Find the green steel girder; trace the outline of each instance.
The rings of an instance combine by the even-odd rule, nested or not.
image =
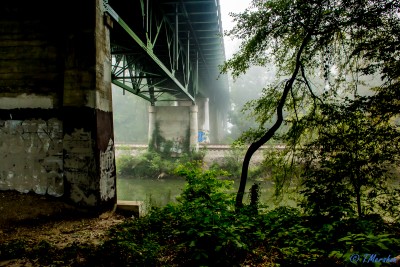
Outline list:
[[[112,60],[112,83],[125,90],[131,93],[139,96],[153,104],[166,92],[173,96],[180,91],[175,87],[169,88],[165,88],[162,86],[168,78],[168,77],[155,73],[146,72],[143,67],[142,61],[142,57],[122,52],[121,48],[115,47],[115,46],[111,49],[115,51],[120,51],[113,55]],[[156,87],[160,90],[150,90],[149,87]],[[158,94],[153,94],[154,91]],[[177,99],[182,98],[178,96]]]
[[[152,34],[149,30],[149,26],[146,26],[146,42],[142,41],[139,37],[116,12],[112,9],[107,0],[104,0],[104,4],[105,10],[124,30],[145,53],[158,68],[159,75],[163,80],[167,79],[172,82],[173,86],[164,92],[174,95],[170,92],[179,91],[181,95],[177,98],[184,98],[188,100],[194,101],[194,95],[188,91],[192,67],[188,60],[182,64],[181,68],[187,69],[184,73],[183,78],[179,80],[175,75],[178,68],[178,63],[180,58],[184,52],[181,48],[174,43],[173,59],[169,61],[174,63],[171,63],[169,68],[161,61],[153,51],[153,49],[157,41],[157,39],[164,24],[167,24],[163,18],[160,23],[156,26],[156,33],[153,39]],[[147,74],[148,68],[147,70],[137,66],[135,60],[129,60],[129,54],[132,53],[132,50],[122,48],[117,45],[113,46],[119,51],[115,54],[112,47],[113,60],[112,77],[112,83],[151,102],[153,105],[157,98],[153,95],[147,96],[140,92],[139,86],[141,85],[141,80],[155,78]],[[143,3],[141,0],[142,14],[147,14],[146,18],[149,20],[148,9],[146,12]],[[133,74],[131,70],[137,70],[142,75]],[[155,72],[154,66],[149,69]],[[126,59],[126,62],[122,63],[122,59]],[[147,92],[153,92],[150,88]],[[196,82],[192,78],[192,83]],[[192,88],[197,86],[192,84]],[[126,82],[126,80],[130,80],[130,82]],[[157,81],[154,85],[158,85]],[[150,23],[148,20],[146,24]]]
[[[228,80],[226,75],[220,75],[219,67],[225,60],[219,0],[103,0],[105,13],[112,17],[115,22],[111,31],[112,57],[113,64],[112,73],[112,80],[115,85],[124,84],[124,89],[148,100],[153,104],[157,101],[164,101],[166,96],[173,96],[167,99],[194,101],[198,94],[209,98],[212,104],[226,112],[229,107],[229,99]]]

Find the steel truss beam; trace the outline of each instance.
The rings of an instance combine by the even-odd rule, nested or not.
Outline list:
[[[149,101],[154,105],[156,101],[162,101],[171,100],[175,101],[188,100],[194,101],[198,88],[198,51],[192,51],[196,46],[190,43],[191,39],[190,32],[186,32],[186,39],[179,35],[179,14],[178,4],[176,4],[176,13],[174,25],[164,16],[154,10],[150,0],[140,0],[140,7],[144,33],[132,30],[130,26],[126,23],[108,3],[108,0],[103,0],[104,8],[105,12],[111,16],[119,25],[126,34],[122,39],[120,34],[112,40],[111,52],[112,58],[112,83],[129,92],[137,95]],[[130,43],[125,37],[130,36]]]

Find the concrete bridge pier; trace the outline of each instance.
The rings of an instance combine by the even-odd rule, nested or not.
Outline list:
[[[104,16],[103,0],[88,1],[72,0],[65,4],[51,0],[46,0],[39,2],[27,0],[16,0],[3,2],[0,8],[0,184],[0,190],[15,190],[26,193],[32,192],[60,197],[80,207],[88,207],[92,210],[105,210],[113,208],[116,202],[116,193],[113,125],[112,120],[111,85],[111,63],[109,33],[112,21]]]
[[[190,140],[189,144],[190,148],[191,151],[195,151],[197,152],[199,148],[198,139],[198,106],[196,105],[191,105],[190,108]]]
[[[199,109],[198,116],[199,124],[198,122],[199,128],[199,134],[198,141],[201,143],[206,144],[210,143],[210,128],[209,107],[209,99],[207,98],[197,98],[196,101],[198,105]]]
[[[215,105],[210,105],[209,110],[210,115],[211,113],[210,120],[210,128],[213,130],[210,132],[209,139],[210,137],[210,142],[214,144],[219,143],[224,140],[224,139],[226,132],[227,124],[226,126],[227,121],[227,117],[226,119],[227,114],[225,112],[221,112]]]
[[[198,151],[198,108],[196,105],[192,105],[190,101],[182,103],[178,106],[149,106],[149,148],[157,151],[171,153],[171,155],[179,155],[179,154],[191,151]]]
[[[196,98],[196,103],[194,106],[191,101],[178,101],[172,106],[149,106],[149,128],[148,133],[149,147],[164,152],[164,149],[172,149],[172,153],[181,153],[184,151],[198,151],[200,142],[204,144],[210,143],[210,126],[209,103],[209,98],[200,98]]]

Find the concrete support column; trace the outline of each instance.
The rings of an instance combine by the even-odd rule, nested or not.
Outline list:
[[[198,125],[199,129],[198,134],[198,142],[201,143],[210,143],[210,126],[209,105],[209,98],[196,98],[196,103],[198,107]]]
[[[197,116],[197,106],[153,106],[149,108],[149,146],[157,151],[169,154],[172,156],[178,156],[183,153],[186,153],[192,150],[197,150],[198,123]],[[157,131],[155,136],[155,131]]]
[[[198,107],[197,105],[194,105],[190,106],[190,149],[197,152],[199,148],[198,141]]]
[[[204,102],[204,117],[203,130],[209,132],[210,130],[209,113],[209,100],[207,97]]]
[[[65,53],[63,87],[63,104],[62,108],[64,129],[64,138],[63,142],[65,189],[66,197],[75,203],[85,207],[93,207],[100,210],[111,209],[116,203],[116,178],[112,110],[110,46],[109,33],[109,26],[102,10],[102,0],[76,2],[72,6],[80,11],[69,23],[66,29],[68,38],[65,43]]]
[[[0,63],[0,190],[17,190],[24,193],[32,191],[38,194],[47,194],[63,198],[67,201],[94,211],[101,211],[113,208],[116,202],[116,178],[112,111],[110,38],[109,29],[112,25],[111,20],[104,17],[103,0],[88,1],[72,0],[65,4],[50,0],[44,0],[39,3],[28,0],[4,1],[2,10],[9,10],[13,12],[3,12],[0,21],[0,49],[2,53]]]
[[[154,106],[149,106],[148,109],[148,144],[150,147],[152,140],[154,131],[156,127],[156,107]]]
[[[210,137],[209,135],[210,140],[213,144],[221,141],[219,138],[219,134],[218,134],[220,130],[220,122],[218,118],[218,111],[213,104],[212,102],[211,105],[209,107],[209,112],[211,113],[210,126],[212,130],[212,132],[210,132]]]

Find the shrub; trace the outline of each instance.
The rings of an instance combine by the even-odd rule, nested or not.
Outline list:
[[[135,165],[135,160],[132,156],[128,155],[122,155],[116,158],[116,166],[117,174],[120,175],[128,175],[132,174],[134,165]]]
[[[390,171],[399,161],[399,151],[398,146],[400,138],[400,131],[389,122],[390,117],[382,117],[370,111],[370,104],[368,100],[358,96],[355,100],[346,99],[341,104],[325,104],[321,106],[322,114],[318,121],[318,137],[306,145],[302,154],[302,159],[305,163],[305,168],[302,193],[305,198],[302,204],[306,211],[312,214],[337,218],[353,216],[355,213],[359,217],[378,212],[396,219],[400,217],[399,200],[399,190],[390,187],[393,177]]]
[[[300,209],[291,207],[279,207],[271,210],[265,209],[257,209],[257,205],[246,206],[239,212],[234,209],[234,194],[230,193],[233,182],[220,179],[217,177],[226,176],[226,172],[219,170],[201,170],[201,162],[192,162],[178,165],[173,174],[186,177],[187,183],[177,202],[168,204],[162,208],[154,208],[144,217],[134,220],[129,220],[113,228],[110,232],[110,238],[104,244],[99,253],[102,259],[103,266],[272,266],[342,266],[349,263],[349,252],[370,253],[394,253],[400,249],[395,233],[397,228],[387,224],[378,215],[359,218],[328,220],[302,214]]]
[[[178,161],[178,159],[172,158],[165,158],[159,153],[150,151],[143,154],[137,157],[128,156],[124,155],[117,158],[116,166],[117,168],[117,173],[121,175],[128,175],[137,178],[157,178],[161,174],[168,175],[172,175]]]

